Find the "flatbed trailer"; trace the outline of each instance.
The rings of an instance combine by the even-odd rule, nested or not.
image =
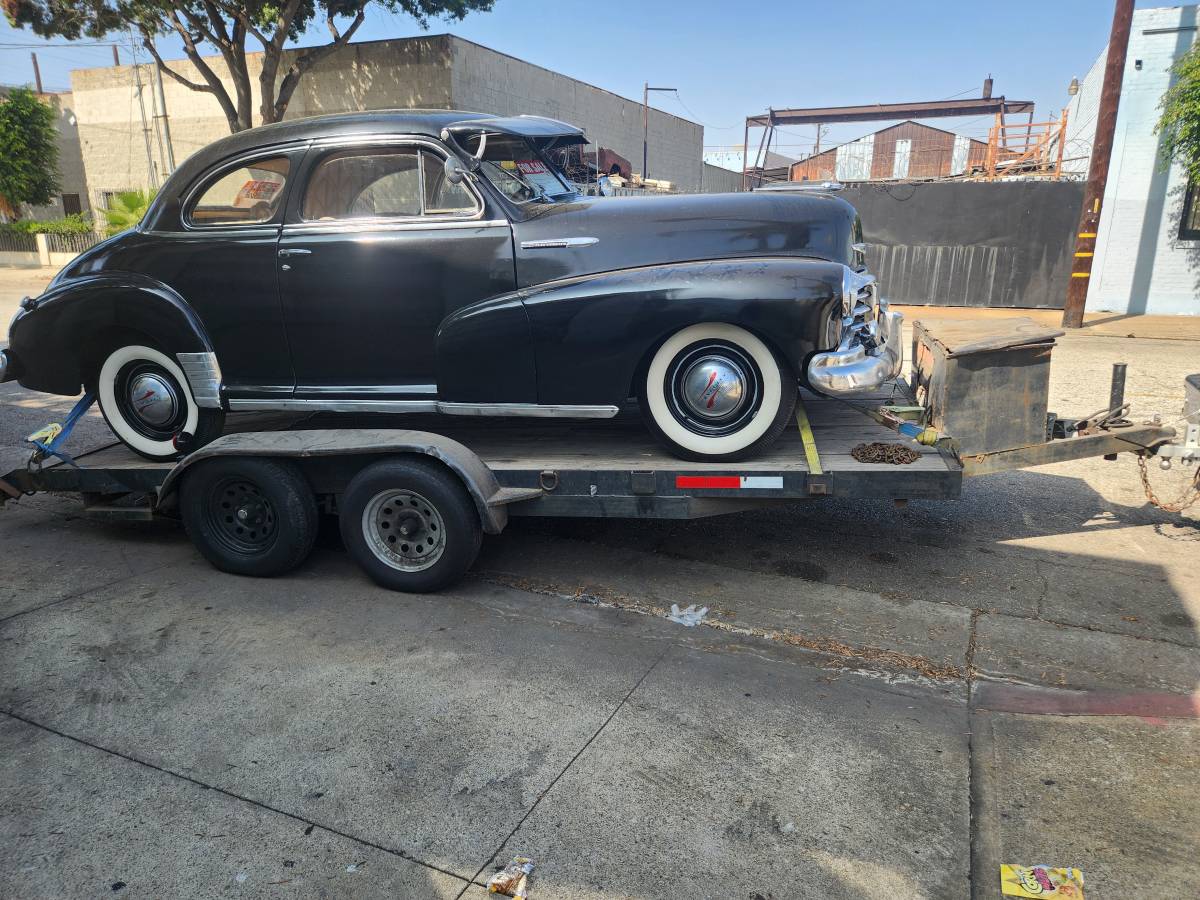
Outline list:
[[[74,465],[63,462],[14,470],[0,479],[0,490],[11,497],[44,491],[80,494],[86,515],[101,518],[148,519],[158,515],[181,515],[200,551],[219,567],[248,574],[275,574],[287,567],[266,571],[227,565],[185,506],[192,501],[180,487],[204,462],[273,459],[300,471],[314,507],[341,514],[348,548],[377,581],[404,590],[431,590],[449,583],[466,571],[478,552],[478,535],[459,538],[475,546],[445,577],[408,577],[403,564],[375,568],[347,520],[343,504],[356,493],[355,481],[394,461],[417,460],[468,492],[478,514],[478,532],[499,533],[510,516],[689,519],[823,497],[949,500],[960,496],[964,477],[1049,462],[1130,451],[1151,452],[1174,437],[1173,429],[1150,425],[1094,433],[961,460],[948,445],[925,446],[880,423],[863,410],[914,402],[906,384],[898,382],[851,404],[802,391],[797,424],[761,457],[737,463],[689,462],[672,457],[657,445],[632,410],[606,421],[526,420],[407,416],[343,416],[230,415],[225,436],[175,462],[149,462],[116,441],[73,455]],[[861,462],[851,453],[856,446],[876,442],[904,445],[917,455],[906,464]],[[364,533],[375,527],[376,558],[392,552],[382,540],[395,537],[377,529],[404,526],[393,514],[390,504],[360,515]],[[451,502],[423,510],[430,516],[409,525],[452,532]],[[295,523],[278,514],[274,528],[291,528]],[[290,554],[288,568],[308,552]]]

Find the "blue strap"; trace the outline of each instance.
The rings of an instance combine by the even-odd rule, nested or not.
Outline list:
[[[95,398],[91,392],[85,392],[68,415],[63,425],[62,431],[52,440],[47,443],[40,441],[30,441],[35,445],[34,457],[33,461],[38,462],[47,457],[53,456],[78,469],[78,465],[70,455],[59,449],[68,439],[79,419],[84,415],[94,402]]]

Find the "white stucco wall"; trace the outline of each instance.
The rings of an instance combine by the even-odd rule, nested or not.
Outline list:
[[[1160,137],[1155,132],[1160,100],[1171,83],[1171,66],[1191,47],[1200,24],[1200,7],[1194,6],[1140,9],[1134,14],[1108,180],[1087,303],[1087,310],[1129,313],[1200,315],[1200,241],[1181,241],[1178,233],[1187,181],[1177,164],[1165,169],[1160,162]],[[1096,129],[1096,118],[1107,52],[1106,47],[1081,83],[1081,89],[1070,105],[1067,154],[1088,157],[1072,166],[1085,174]]]

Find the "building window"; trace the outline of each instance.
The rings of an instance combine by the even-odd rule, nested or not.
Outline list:
[[[65,216],[79,215],[82,210],[80,199],[80,195],[76,193],[64,193],[62,196],[62,203]]]
[[[1198,183],[1192,183],[1188,188],[1185,195],[1180,221],[1179,238],[1183,240],[1200,240],[1200,192]]]

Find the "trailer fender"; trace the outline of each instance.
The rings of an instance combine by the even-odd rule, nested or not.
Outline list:
[[[230,456],[304,458],[357,455],[418,454],[434,458],[458,475],[475,503],[485,533],[499,534],[508,522],[507,504],[531,497],[529,493],[502,489],[490,468],[468,447],[452,439],[430,432],[401,429],[321,429],[317,430],[235,433],[226,435],[190,454],[174,466],[158,490],[157,502],[159,507],[173,495],[183,474],[192,466],[209,458]]]

